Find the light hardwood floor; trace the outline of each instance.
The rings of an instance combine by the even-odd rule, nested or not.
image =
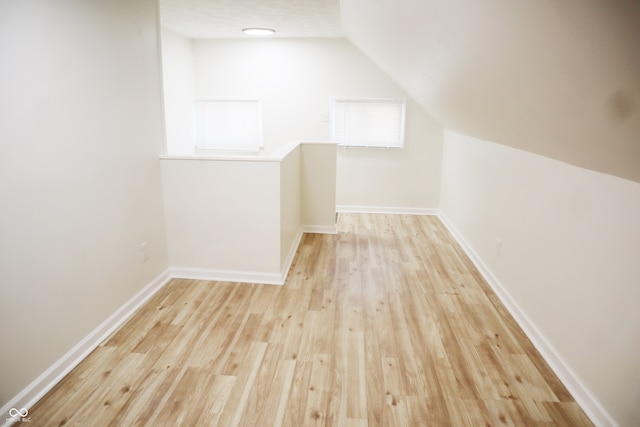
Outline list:
[[[103,343],[30,411],[31,425],[128,426],[306,426],[317,425],[340,426],[588,426],[592,424],[533,347],[437,217],[351,214],[339,215],[339,235],[305,235],[285,285],[279,286],[186,280],[171,280],[125,325]]]

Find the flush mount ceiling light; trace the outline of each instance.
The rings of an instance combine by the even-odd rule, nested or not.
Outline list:
[[[255,36],[266,36],[275,33],[275,29],[263,28],[245,28],[241,31],[245,34]]]

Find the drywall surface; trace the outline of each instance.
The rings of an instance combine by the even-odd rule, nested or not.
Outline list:
[[[212,272],[224,272],[280,274],[280,162],[220,160],[188,160],[164,159],[161,164],[169,257],[172,268],[205,270]]]
[[[405,0],[341,0],[341,13],[344,30],[348,38],[386,72],[446,128],[465,134],[526,150],[592,170],[596,170],[640,182],[640,24],[640,2],[633,0],[605,1],[541,1],[507,2],[500,0],[475,1]]]
[[[640,312],[637,306],[640,299],[640,249],[640,184],[597,172],[591,171],[520,150],[446,131],[443,165],[441,208],[444,215],[456,228],[559,357],[620,426],[640,425]]]
[[[439,201],[439,188],[441,168],[443,128],[427,114],[410,98],[407,104],[407,109],[405,145],[403,149],[375,149],[338,147],[337,186],[336,204],[344,208],[357,207],[390,208],[407,208],[412,209],[437,208]]]
[[[301,220],[303,225],[327,232],[336,227],[336,191],[337,145],[332,143],[302,143],[301,148],[301,167],[300,174],[302,205]]]
[[[177,154],[191,154],[195,152],[194,145],[191,141],[192,127],[192,108],[194,97],[194,75],[192,45],[192,40],[163,28],[161,33],[162,49],[163,94],[165,113],[166,139],[166,153]]]
[[[308,228],[315,232],[335,232],[335,144],[307,143],[291,142],[270,153],[254,156],[223,156],[206,158],[202,156],[162,156],[161,165],[169,256],[172,273],[179,277],[195,277],[203,279],[282,284],[304,229]],[[303,212],[310,213],[309,217],[319,222],[301,223]],[[303,153],[314,156],[311,164],[302,161]],[[313,177],[317,182],[308,182]],[[332,222],[327,226],[328,217]]]
[[[330,111],[334,97],[407,98],[407,114],[405,148],[401,150],[352,149],[338,151],[337,203],[341,205],[356,205],[434,208],[438,205],[442,134],[442,127],[381,70],[346,39],[284,39],[256,40],[193,40],[194,96],[205,98],[260,98],[262,102],[265,152],[269,152],[290,141],[328,141],[331,137]],[[185,134],[181,138],[172,134],[170,146],[175,147],[174,141],[182,141],[183,146],[175,149],[177,153],[194,151],[191,135],[186,132],[185,115],[171,106],[167,106],[167,121],[176,123],[171,129],[181,128]],[[173,49],[163,53],[169,63],[181,60]],[[168,93],[185,93],[183,80],[177,88],[167,89]],[[170,101],[175,97],[166,97]]]
[[[162,152],[163,131],[161,89],[159,66],[156,1],[147,0],[132,2],[71,2],[9,1],[0,2],[0,142],[0,292],[0,342],[4,343],[0,358],[0,405],[10,400],[141,289],[168,268],[158,155]],[[146,241],[146,262],[142,261],[141,246]]]
[[[285,268],[290,254],[297,249],[297,239],[301,230],[301,213],[302,209],[301,192],[301,146],[297,145],[284,157],[280,163],[280,174],[279,178],[280,190],[279,196],[280,204],[280,258],[280,263],[279,267],[281,272]]]

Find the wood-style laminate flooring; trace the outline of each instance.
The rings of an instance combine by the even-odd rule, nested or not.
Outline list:
[[[133,317],[95,350],[29,412],[33,425],[114,426],[454,426],[591,426],[589,420],[531,344],[437,217],[423,216],[339,214],[339,235],[305,234],[284,287],[280,286],[174,279],[145,304]]]

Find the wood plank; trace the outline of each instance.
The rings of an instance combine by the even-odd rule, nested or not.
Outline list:
[[[255,425],[295,426],[308,425],[347,426],[496,426],[500,425],[591,426],[590,421],[556,377],[439,220],[430,216],[339,214],[339,235],[304,235],[284,286],[174,279],[156,294],[122,327],[115,332],[28,412],[34,425],[199,425],[222,426]]]

